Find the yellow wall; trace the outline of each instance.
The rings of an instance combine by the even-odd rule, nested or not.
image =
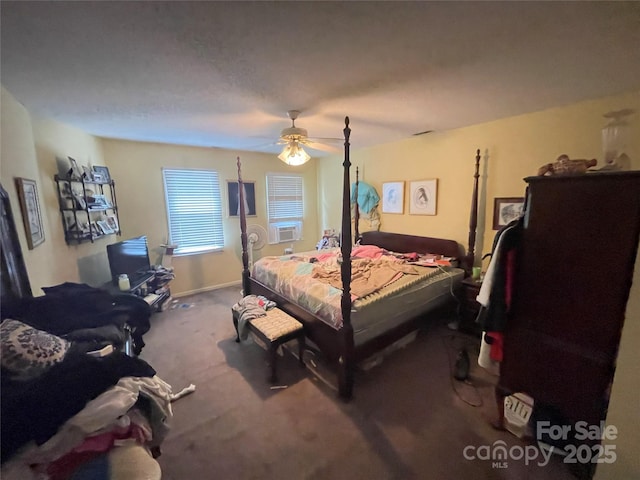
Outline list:
[[[318,240],[317,227],[317,186],[315,160],[302,166],[293,168],[286,165],[271,154],[240,152],[211,148],[202,148],[104,139],[103,144],[112,177],[117,180],[117,192],[120,221],[124,239],[139,235],[147,234],[153,263],[159,263],[161,250],[159,246],[167,241],[168,229],[162,173],[162,167],[213,169],[219,173],[224,210],[223,225],[225,237],[224,251],[186,256],[177,256],[172,259],[176,277],[171,286],[173,293],[181,294],[190,293],[239,282],[242,272],[239,218],[227,216],[227,180],[237,181],[236,156],[241,156],[243,181],[255,181],[256,199],[256,216],[247,218],[247,224],[258,224],[267,227],[266,201],[266,174],[270,172],[301,173],[304,177],[305,201],[305,220],[302,241],[292,243],[295,251],[313,250]],[[291,244],[268,245],[254,253],[254,259],[267,255],[279,255]]]
[[[106,277],[99,275],[106,264],[105,240],[76,246],[67,246],[64,237],[53,176],[58,171],[56,157],[66,161],[67,156],[72,156],[81,164],[86,164],[89,158],[97,164],[102,161],[100,143],[96,138],[81,131],[52,121],[32,117],[26,109],[16,101],[6,89],[2,88],[1,108],[2,122],[1,162],[0,179],[9,194],[31,284],[34,295],[42,295],[41,288],[69,281],[99,285],[108,279],[108,265]],[[28,250],[14,180],[15,176],[36,180],[45,237],[45,241],[32,250]]]
[[[381,193],[382,181],[405,181],[405,214],[382,214],[381,230],[386,231],[454,239],[467,248],[470,205],[476,149],[481,149],[479,226],[476,253],[486,253],[490,251],[495,232],[492,228],[493,202],[495,197],[517,197],[525,195],[524,177],[536,174],[539,167],[554,160],[561,154],[566,153],[572,158],[595,158],[602,162],[601,130],[605,123],[604,113],[631,107],[636,113],[629,119],[635,131],[627,152],[633,162],[634,169],[640,169],[640,91],[581,103],[444,132],[437,132],[371,148],[358,148],[358,121],[351,121],[352,167],[351,177],[354,182],[356,165],[360,170],[360,179],[372,185]],[[335,156],[319,161],[319,184],[320,228],[339,228],[341,212],[341,156]],[[408,181],[438,178],[437,216],[408,215]]]

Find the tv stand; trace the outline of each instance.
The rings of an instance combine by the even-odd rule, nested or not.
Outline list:
[[[152,312],[156,312],[163,311],[168,304],[167,303],[171,297],[170,284],[173,278],[172,274],[164,270],[150,271],[149,277],[143,277],[130,286],[129,291],[122,291],[110,281],[106,288],[112,291],[116,290],[120,293],[127,293],[144,299],[149,305]]]

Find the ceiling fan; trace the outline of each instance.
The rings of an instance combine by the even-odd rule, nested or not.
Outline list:
[[[292,122],[291,127],[282,130],[277,145],[286,145],[278,158],[289,165],[301,165],[311,158],[302,146],[306,146],[312,149],[329,152],[337,152],[340,150],[331,144],[342,141],[342,139],[336,138],[310,138],[306,129],[297,127],[296,128],[295,121],[301,113],[299,110],[290,110],[286,113]]]

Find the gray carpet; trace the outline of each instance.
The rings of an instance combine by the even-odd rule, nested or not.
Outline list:
[[[508,432],[494,430],[489,424],[496,412],[493,394],[494,378],[476,365],[472,354],[470,385],[452,380],[450,373],[457,349],[466,345],[477,352],[477,339],[446,329],[447,318],[433,322],[420,331],[415,341],[387,356],[381,364],[357,373],[353,400],[347,404],[337,397],[333,375],[320,356],[309,353],[306,358],[308,369],[302,368],[288,351],[279,360],[279,388],[274,388],[267,382],[268,370],[265,351],[252,342],[236,343],[230,308],[240,297],[240,286],[221,289],[180,299],[173,308],[154,316],[142,355],[176,391],[192,383],[197,387],[196,392],[175,402],[172,430],[164,444],[159,459],[165,480],[210,479],[289,479],[298,480],[385,479],[574,479],[556,457],[545,467],[538,466],[538,459],[526,465],[524,460],[509,459],[505,468],[498,468],[489,460],[466,460],[463,455],[464,446],[491,446],[500,439],[510,447],[527,445]]]

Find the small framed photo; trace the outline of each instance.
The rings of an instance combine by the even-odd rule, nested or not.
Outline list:
[[[105,220],[106,222],[113,231],[114,233],[118,233],[120,231],[117,219],[115,215],[108,215]]]
[[[397,181],[395,182],[383,182],[382,187],[382,213],[401,214],[404,212],[404,181]]]
[[[109,225],[106,220],[98,220],[96,222],[103,234],[111,234],[116,233]]]
[[[15,181],[24,224],[28,248],[31,250],[45,241],[44,232],[39,204],[36,182],[33,180],[17,177]]]
[[[106,166],[93,166],[93,177],[95,182],[100,183],[110,183],[111,179],[109,171]]]
[[[409,214],[422,215],[436,215],[437,209],[437,179],[426,179],[428,180],[410,181]]]
[[[512,221],[517,219],[522,215],[524,206],[524,197],[503,197],[499,198],[494,198],[493,230],[498,230]]]
[[[255,182],[251,181],[243,181],[245,206],[245,210],[246,216],[256,216]],[[228,180],[227,183],[228,196],[229,216],[234,217],[239,216],[239,193],[238,182]]]
[[[95,220],[90,223],[91,230],[94,237],[100,236],[103,234],[101,229]]]
[[[89,182],[93,181],[93,174],[91,170],[88,166],[83,165],[82,167],[83,175],[82,175],[85,181],[89,181]]]
[[[77,164],[77,161],[73,158],[69,156],[68,158],[70,167],[68,171],[68,177],[73,180],[79,180],[81,179],[83,175],[83,171],[81,167]]]

